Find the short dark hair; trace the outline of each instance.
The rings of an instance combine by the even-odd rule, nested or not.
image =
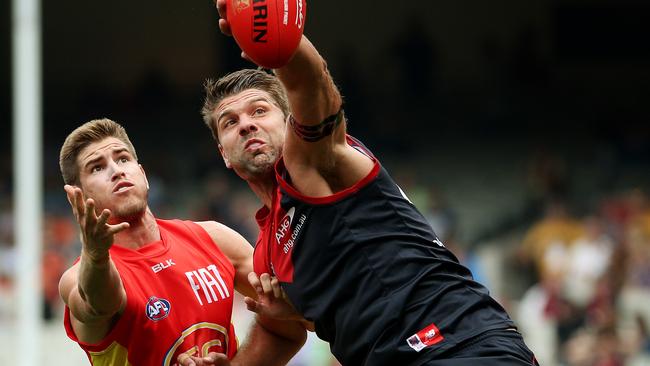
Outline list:
[[[109,137],[113,137],[118,139],[124,143],[131,154],[137,161],[137,154],[124,128],[119,124],[106,118],[88,121],[67,136],[61,149],[59,162],[60,168],[63,178],[65,184],[75,185],[79,185],[79,168],[77,160],[79,153],[86,147],[92,143],[97,142]]]
[[[226,98],[237,94],[248,89],[258,89],[267,92],[272,98],[272,102],[281,109],[286,118],[290,113],[290,109],[287,95],[285,89],[276,76],[259,69],[243,69],[226,75],[217,80],[207,79],[204,84],[205,96],[204,104],[201,112],[205,124],[211,131],[214,138],[218,141],[217,127],[213,119],[212,115],[216,107]]]

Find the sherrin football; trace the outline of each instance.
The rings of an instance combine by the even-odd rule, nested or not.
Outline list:
[[[280,68],[288,62],[294,53],[300,41],[303,32],[306,16],[306,0],[227,0],[226,7],[228,21],[234,38],[239,46],[256,64],[268,68]]]

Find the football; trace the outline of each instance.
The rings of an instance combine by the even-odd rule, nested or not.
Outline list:
[[[302,36],[306,18],[306,0],[228,0],[226,4],[227,18],[234,38],[241,49],[258,65],[267,68],[278,68],[283,66],[290,60],[298,45]]]

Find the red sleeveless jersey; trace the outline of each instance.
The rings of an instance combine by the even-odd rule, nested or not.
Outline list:
[[[87,344],[79,341],[72,329],[69,310],[66,306],[64,323],[68,336],[79,344],[86,353],[91,363],[96,366],[114,366],[175,365],[178,354],[186,352],[195,356],[202,356],[212,352],[226,353],[231,359],[237,351],[237,341],[231,321],[235,269],[232,264],[214,243],[206,231],[194,222],[175,220],[157,220],[162,240],[150,243],[137,250],[131,250],[115,244],[110,250],[110,255],[117,268],[126,291],[127,303],[123,313],[105,338],[97,344]]]

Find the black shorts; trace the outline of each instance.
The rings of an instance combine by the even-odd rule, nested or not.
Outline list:
[[[422,363],[418,363],[418,366],[473,366],[477,365],[486,366],[539,366],[532,352],[526,345],[520,333],[514,330],[508,330],[505,329],[488,331],[464,342],[444,353],[435,357],[435,360],[425,361]]]

